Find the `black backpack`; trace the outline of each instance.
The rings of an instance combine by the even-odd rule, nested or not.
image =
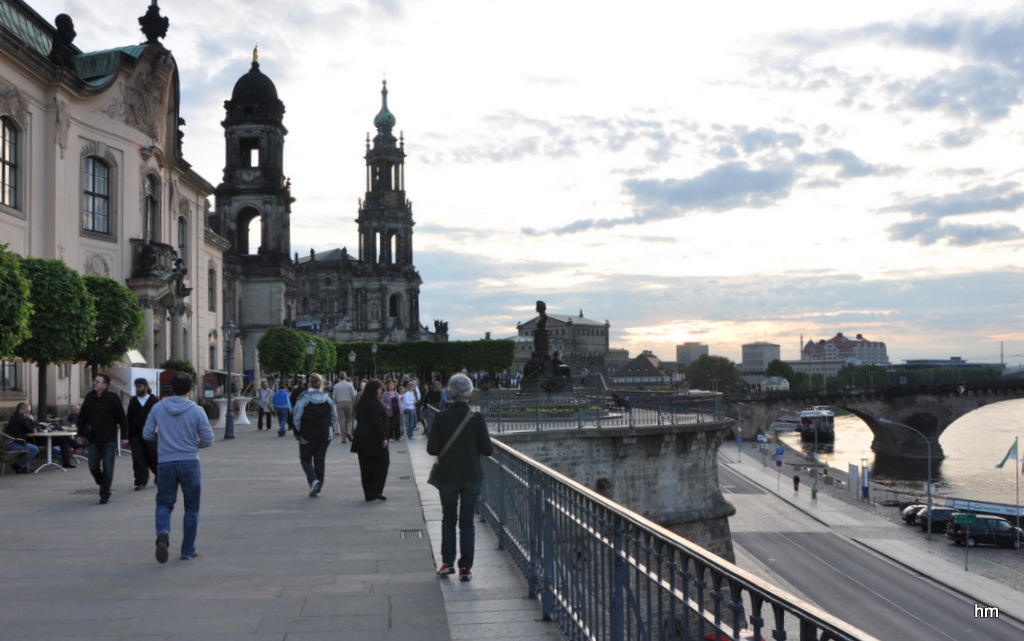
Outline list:
[[[299,435],[303,439],[312,444],[327,444],[331,428],[332,404],[326,401],[322,403],[310,403],[306,405],[302,414]]]

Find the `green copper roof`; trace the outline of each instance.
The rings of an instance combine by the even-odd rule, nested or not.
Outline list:
[[[396,121],[395,116],[388,110],[387,103],[387,93],[386,80],[384,80],[382,91],[382,106],[380,111],[374,119],[374,124],[378,131],[385,129],[390,129],[395,126]]]
[[[91,85],[96,86],[102,85],[118,72],[123,55],[136,59],[138,59],[149,45],[144,44],[121,47],[97,52],[82,54],[74,58],[75,69],[81,79]]]

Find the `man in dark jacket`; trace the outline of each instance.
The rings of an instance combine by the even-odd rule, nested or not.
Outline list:
[[[128,434],[128,425],[124,409],[117,394],[108,390],[110,379],[108,375],[100,373],[93,379],[93,390],[88,393],[83,401],[77,424],[78,432],[77,440],[80,445],[87,440],[89,444],[88,458],[90,472],[99,487],[100,504],[105,504],[109,501],[113,477],[119,427],[123,433]]]
[[[438,456],[468,416],[468,421],[438,461],[438,488],[442,509],[442,539],[441,548],[442,564],[437,573],[440,577],[455,574],[456,534],[456,522],[459,530],[459,574],[462,581],[471,581],[475,543],[474,514],[483,479],[483,471],[480,456],[491,456],[493,449],[484,418],[480,413],[473,413],[468,404],[473,390],[473,383],[466,375],[456,374],[449,381],[447,388],[452,402],[449,408],[437,415],[431,428],[426,449],[429,454]]]
[[[152,393],[147,380],[141,377],[134,380],[136,395],[129,402],[127,412],[128,431],[127,438],[122,438],[122,444],[131,447],[135,487],[136,492],[142,490],[147,486],[151,470],[156,484],[157,462],[157,442],[143,440],[143,428],[151,410],[158,400]]]

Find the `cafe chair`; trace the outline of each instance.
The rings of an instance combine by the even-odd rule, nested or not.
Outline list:
[[[8,465],[11,465],[16,462],[21,458],[25,458],[26,468],[28,468],[30,461],[28,461],[28,450],[23,448],[21,449],[11,450],[8,446],[14,443],[26,444],[24,440],[15,438],[8,435],[4,432],[0,431],[0,475],[4,475]]]

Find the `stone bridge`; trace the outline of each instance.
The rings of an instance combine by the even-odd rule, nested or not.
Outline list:
[[[909,430],[878,421],[883,418],[915,428],[929,439],[933,459],[940,460],[945,457],[938,440],[944,430],[957,419],[981,407],[997,402],[1024,398],[1024,380],[999,381],[953,384],[881,386],[819,390],[783,391],[754,394],[728,394],[723,397],[726,414],[737,418],[740,426],[752,429],[754,434],[769,432],[772,422],[788,413],[796,413],[809,406],[820,405],[846,409],[865,422],[874,434],[872,449],[876,454],[901,459],[927,459],[927,447],[920,436]]]

